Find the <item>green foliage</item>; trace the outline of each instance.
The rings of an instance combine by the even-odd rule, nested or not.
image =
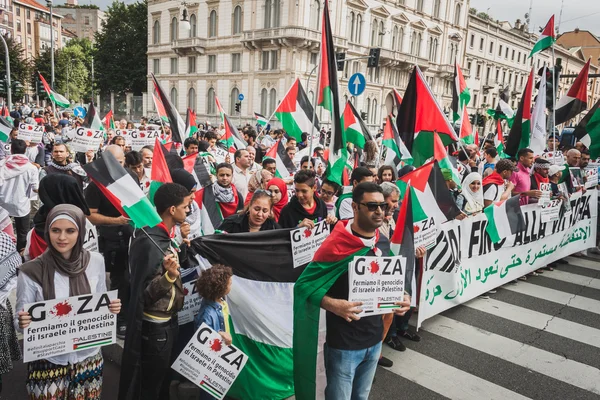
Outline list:
[[[146,52],[147,44],[147,0],[140,1],[132,4],[125,4],[124,2],[115,0],[106,13],[106,18],[103,22],[101,31],[96,34],[95,76],[101,93],[107,93],[113,91],[117,93],[132,92],[139,95],[147,89],[147,56]]]
[[[7,43],[10,61],[11,79],[13,81],[18,81],[23,84],[28,81],[31,71],[31,64],[28,60],[20,58],[24,51],[21,45],[8,36],[3,36]],[[0,78],[4,80],[6,73],[4,48],[2,44],[0,44]],[[0,88],[0,94],[5,95],[5,89]]]
[[[472,7],[469,10],[469,14],[475,15],[479,12],[478,11],[476,8]]]

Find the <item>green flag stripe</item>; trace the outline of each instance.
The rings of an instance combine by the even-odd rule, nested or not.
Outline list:
[[[551,47],[554,42],[554,39],[550,36],[546,36],[538,41],[534,46],[529,56],[530,57],[531,57],[535,54],[544,50],[550,47]]]
[[[146,226],[154,227],[162,221],[156,210],[150,202],[148,198],[144,197],[140,201],[129,207],[123,206],[124,210],[134,223],[136,227],[140,228]]]
[[[293,136],[299,143],[301,140],[302,130],[299,126],[296,121],[293,117],[292,113],[283,112],[279,112],[275,114],[276,116],[282,124],[283,128],[288,135]]]
[[[484,209],[484,213],[487,217],[488,223],[486,227],[486,231],[490,237],[493,243],[498,243],[501,239],[498,232],[497,227],[495,223],[494,214],[495,205],[492,204]]]

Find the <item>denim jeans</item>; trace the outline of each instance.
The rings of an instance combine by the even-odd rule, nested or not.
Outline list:
[[[368,398],[374,376],[381,351],[381,341],[372,347],[360,350],[342,350],[330,348],[325,343],[324,350],[324,357],[327,381],[327,385],[325,391],[325,396],[326,400],[367,400]]]

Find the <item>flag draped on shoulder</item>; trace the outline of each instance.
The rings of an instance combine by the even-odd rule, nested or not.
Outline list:
[[[163,147],[160,142],[158,138],[156,138],[155,142],[153,158],[152,162],[151,175],[151,182],[148,196],[153,205],[154,203],[154,196],[156,192],[160,186],[165,183],[171,183],[172,180],[168,166],[165,159],[163,151]]]
[[[525,228],[524,218],[520,207],[519,196],[514,196],[506,200],[493,203],[484,209],[484,213],[489,221],[485,229],[493,243],[497,243],[511,235],[517,233]]]
[[[519,149],[526,148],[529,146],[531,137],[531,110],[534,76],[534,72],[532,68],[529,75],[517,112],[506,143],[505,152],[510,156],[516,156]]]
[[[471,97],[470,92],[468,88],[460,67],[456,62],[454,68],[454,77],[453,94],[451,107],[453,112],[453,122],[457,121],[461,118],[463,113],[461,109],[465,109],[469,102]]]
[[[198,130],[196,122],[196,116],[194,112],[189,108],[187,109],[186,120],[185,137],[188,138],[188,137],[192,137]]]
[[[285,147],[280,138],[264,156],[276,160],[276,177],[285,179],[291,176],[295,173],[296,168],[294,162],[289,157],[286,151]]]
[[[367,140],[374,140],[372,136],[363,120],[361,119],[353,105],[350,101],[347,101],[342,118],[342,125],[345,132],[346,140],[350,143],[352,143],[361,149],[363,149]]]
[[[315,122],[313,126],[312,120],[314,109],[307,96],[299,79],[296,79],[284,97],[275,110],[275,115],[282,124],[283,128],[288,135],[295,138],[298,142],[302,141],[301,135],[305,132],[313,136],[319,133],[319,122],[315,115]]]
[[[384,128],[382,142],[385,152],[384,165],[389,165],[395,168],[397,172],[405,164],[411,165],[413,163],[413,159],[410,153],[402,141],[399,135],[393,120],[390,115],[388,116]]]
[[[162,221],[156,210],[145,195],[142,190],[129,173],[124,169],[110,152],[104,152],[102,157],[91,163],[84,165],[83,168],[87,174],[112,204],[125,216],[131,219],[134,224],[138,229],[147,226],[153,227]]]
[[[185,133],[185,123],[177,110],[166,95],[162,89],[153,73],[152,76],[155,90],[158,98],[161,102],[164,109],[165,114],[168,119],[171,132],[171,140],[179,143],[183,143],[183,136]]]
[[[564,96],[557,102],[555,112],[555,126],[566,122],[573,118],[583,111],[587,109],[588,94],[587,93],[589,68],[591,59],[589,58],[587,62],[579,73],[578,76],[565,96]]]
[[[581,141],[589,150],[591,159],[594,160],[600,157],[600,100],[598,100],[576,127],[574,133],[578,141]]]
[[[83,122],[83,126],[91,129],[98,130],[104,130],[104,126],[95,107],[93,102],[91,102],[88,107],[87,113]]]
[[[328,164],[326,174],[326,178],[343,186],[343,174],[347,164],[348,155],[347,151],[345,133],[341,124],[340,96],[338,84],[337,69],[335,50],[331,25],[329,17],[329,5],[326,1],[323,8],[321,36],[320,65],[318,87],[318,104],[326,109],[330,112],[331,120],[331,137],[329,147],[329,153]]]
[[[433,156],[434,146],[434,133],[439,134],[445,146],[458,140],[451,124],[447,119],[433,95],[419,68],[415,66],[405,92],[396,122],[399,134],[414,159],[413,165],[417,167],[422,165]]]
[[[554,26],[554,16],[553,14],[543,30],[538,40],[532,49],[531,53],[530,53],[529,57],[531,57],[537,53],[542,51],[552,46],[556,40],[556,36]]]
[[[67,98],[56,92],[52,90],[52,89],[48,84],[42,75],[38,72],[40,78],[43,85],[45,91],[50,99],[57,107],[66,108],[70,107],[70,102]]]

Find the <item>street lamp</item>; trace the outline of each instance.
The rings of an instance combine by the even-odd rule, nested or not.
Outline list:
[[[9,112],[12,108],[12,91],[11,86],[10,59],[9,54],[8,47],[3,35],[0,35],[0,40],[1,38],[5,51],[5,57],[6,73],[7,95],[7,104]]]
[[[53,90],[54,88],[54,77],[55,79],[54,70],[54,41],[53,18],[53,1],[51,0],[46,0],[47,5],[50,11],[50,29],[51,51],[51,86]]]

